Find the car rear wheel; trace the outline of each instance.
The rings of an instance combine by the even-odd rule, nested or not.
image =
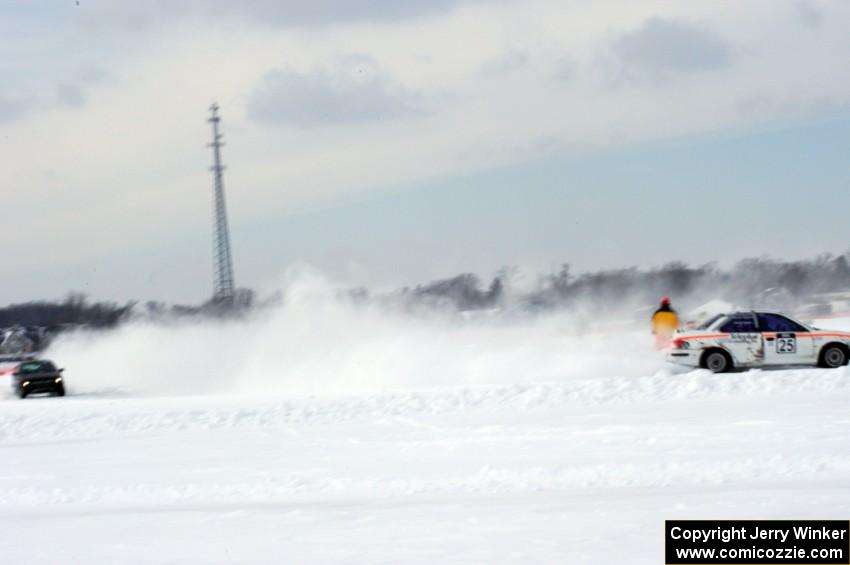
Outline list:
[[[711,351],[704,357],[704,367],[715,373],[723,373],[729,371],[732,367],[732,363],[730,357],[724,351]]]
[[[828,345],[823,350],[820,357],[820,366],[827,368],[835,368],[843,366],[847,363],[847,353],[843,348],[837,345]]]

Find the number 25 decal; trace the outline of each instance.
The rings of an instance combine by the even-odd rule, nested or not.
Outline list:
[[[792,354],[796,353],[796,336],[793,334],[778,334],[776,341],[776,350],[777,354]]]

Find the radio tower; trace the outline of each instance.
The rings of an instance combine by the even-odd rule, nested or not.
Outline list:
[[[219,123],[221,119],[218,114],[219,106],[215,102],[210,106],[211,117],[207,120],[212,124],[213,134],[213,141],[208,145],[213,148],[214,163],[211,169],[214,174],[214,223],[215,227],[214,242],[214,283],[213,302],[232,305],[234,297],[234,280],[223,181],[223,173],[224,167],[221,162],[222,136],[219,132]]]

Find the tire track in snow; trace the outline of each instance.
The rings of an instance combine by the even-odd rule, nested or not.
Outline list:
[[[306,398],[295,400],[258,399],[250,397],[232,397],[213,401],[182,397],[178,408],[172,398],[162,402],[152,399],[67,399],[47,401],[4,402],[0,422],[0,445],[184,431],[257,428],[282,428],[297,424],[324,423],[367,419],[371,420],[421,414],[444,414],[469,410],[503,409],[524,410],[560,408],[570,405],[638,404],[732,396],[761,396],[850,390],[850,376],[847,368],[831,370],[807,369],[784,371],[753,371],[738,374],[716,375],[703,371],[674,375],[665,371],[651,376],[578,379],[563,383],[454,388],[391,394],[333,398]]]

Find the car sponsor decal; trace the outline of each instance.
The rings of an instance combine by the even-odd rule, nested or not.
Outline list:
[[[734,343],[744,343],[748,344],[755,343],[759,342],[761,337],[759,333],[732,333],[729,337],[730,341]]]
[[[796,334],[792,333],[776,333],[776,354],[795,354],[797,351],[797,345]]]
[[[678,336],[674,339],[681,340],[692,340],[715,339],[728,338],[731,334],[723,333],[721,334],[709,334],[705,335],[685,336]]]
[[[683,335],[677,336],[673,339],[681,341],[705,340],[714,339],[729,339],[732,341],[739,341],[748,342],[752,339],[736,337],[734,336],[757,336],[761,335],[767,338],[774,338],[782,334],[774,332],[765,332],[761,334],[755,333],[747,333],[733,334],[725,333],[698,335],[691,335],[687,336]],[[833,337],[850,341],[850,334],[842,333],[812,332],[814,333],[804,332],[792,334],[798,339],[806,337],[810,338]]]

